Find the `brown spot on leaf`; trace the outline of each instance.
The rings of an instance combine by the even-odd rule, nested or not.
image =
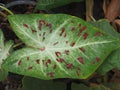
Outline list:
[[[39,51],[44,51],[45,49],[45,47],[43,47],[39,49],[41,50]]]
[[[29,69],[27,70],[31,70],[33,67],[33,66],[31,66],[27,68]]]
[[[29,28],[27,24],[23,24],[23,25],[25,28]]]
[[[88,35],[89,34],[85,32],[83,35],[83,38],[86,39],[87,39]]]
[[[79,29],[82,25],[80,24],[78,25]]]
[[[72,42],[70,45],[72,48],[75,44],[75,42]]]
[[[84,25],[82,28],[83,31],[87,29],[86,25],[85,27]]]
[[[85,53],[85,49],[82,47],[78,49],[83,52],[84,53]]]
[[[47,73],[48,76],[52,78],[54,77],[54,72],[51,72]]]
[[[78,66],[77,70],[81,70]]]
[[[66,36],[66,34],[64,34],[64,39]]]
[[[76,75],[79,76],[80,76],[80,70],[79,66],[76,70]]]
[[[40,22],[38,25],[38,29],[41,30],[42,26],[42,24]]]
[[[57,67],[56,63],[53,67],[53,69],[56,69]]]
[[[71,19],[71,23],[74,23],[73,19],[72,21]]]
[[[46,66],[47,68],[50,63],[51,65],[51,60],[49,58],[46,63]]]
[[[69,55],[69,50],[65,50],[65,54],[68,55]]]
[[[52,29],[51,28],[50,33],[52,33]]]
[[[96,32],[94,36],[100,36],[104,34],[100,32]]]
[[[92,64],[95,64],[95,61],[92,61]]]
[[[56,60],[61,63],[65,62],[63,58],[57,58]]]
[[[68,44],[68,41],[66,41],[66,44]]]
[[[52,28],[52,24],[48,23],[47,22],[46,26],[51,29]]]
[[[40,60],[38,58],[36,61],[37,64],[40,64]]]
[[[66,65],[67,70],[68,69],[71,69],[75,66],[73,64],[69,63],[67,64]]]
[[[37,31],[32,29],[32,33],[38,32]]]
[[[74,27],[73,26],[71,30],[73,31],[77,28]]]
[[[76,70],[76,75],[79,76],[80,76],[80,74],[78,70]]]
[[[39,20],[38,25],[38,29],[41,30],[43,24],[44,26],[46,23],[46,21],[44,20]]]
[[[82,32],[86,30],[86,26],[85,26],[81,28],[78,33],[78,36],[80,36]]]
[[[45,64],[45,60],[42,60],[43,66]]]
[[[60,35],[61,36],[62,36],[65,30],[65,28],[62,28]]]
[[[20,59],[18,62],[18,66],[20,66],[22,62]]]
[[[96,61],[99,62],[102,60],[98,57],[96,57]]]
[[[40,25],[41,24],[44,24],[45,26],[46,22],[45,20],[39,20]]]
[[[84,64],[84,60],[83,57],[80,57],[76,59],[82,64]]]
[[[61,54],[61,52],[55,52],[55,53],[58,58]]]

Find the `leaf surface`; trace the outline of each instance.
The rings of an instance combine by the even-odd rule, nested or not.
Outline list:
[[[12,44],[13,46],[13,42],[12,41],[8,41],[7,43],[6,41],[4,48],[1,49],[0,54],[0,68],[1,70],[1,65],[6,58],[7,58],[9,54],[9,49],[10,51]]]
[[[101,19],[96,22],[89,22],[89,23],[98,28],[99,28],[107,33],[112,36],[120,39],[120,34],[111,26],[109,21],[106,19]]]
[[[11,41],[7,41],[9,42],[4,43],[4,36],[2,30],[0,30],[0,68],[1,70],[1,65],[4,60],[6,59],[9,54],[9,49],[10,51],[12,44],[13,46],[13,42]]]
[[[119,56],[120,50],[120,46],[119,48],[111,53],[102,64],[98,69],[96,72],[103,75],[104,74],[113,69],[114,68],[118,69],[119,71],[120,69],[120,63],[119,65],[120,61],[120,54]],[[120,35],[117,31],[116,33],[115,29],[109,24],[108,20],[104,19],[102,19],[96,22],[91,22],[92,26],[93,24],[94,26],[99,28],[103,30],[110,35],[119,39],[120,39]]]
[[[119,52],[120,54],[120,48],[116,50],[110,54],[102,65],[98,68],[97,73],[104,75],[104,74],[113,69],[117,69],[120,70],[120,57]]]
[[[103,31],[99,29],[92,26],[86,22],[76,17],[68,15],[62,14],[53,14],[47,15],[42,14],[40,15],[36,14],[32,14],[30,15],[13,15],[9,16],[9,21],[13,29],[13,30],[16,34],[28,47],[29,48],[24,48],[15,52],[10,55],[5,62],[4,61],[3,67],[9,71],[20,74],[39,78],[43,79],[64,78],[76,78],[85,79],[87,78],[94,73],[96,69],[100,66],[108,55],[114,50],[119,47],[120,41],[119,43],[119,39],[115,38],[114,37],[107,34]]]
[[[7,71],[3,70],[1,67],[1,65],[5,60],[7,58],[9,54],[9,52],[13,44],[13,42],[11,41],[7,41],[9,42],[4,43],[4,36],[2,30],[0,28],[0,81],[3,80],[4,80],[4,79],[7,75]]]
[[[38,0],[38,3],[36,9],[39,10],[51,9],[57,7],[68,4],[74,2],[79,2],[84,0]]]
[[[0,28],[0,50],[1,52],[4,47],[4,38],[2,30]]]

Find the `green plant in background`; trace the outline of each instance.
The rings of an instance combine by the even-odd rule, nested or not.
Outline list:
[[[80,2],[85,0],[38,0],[38,3],[36,7],[36,10],[46,10],[58,7],[64,5],[74,2]]]
[[[40,78],[38,79],[31,78],[25,77],[23,80],[23,90],[34,90],[36,87],[36,90],[53,90],[53,89],[53,87],[48,87],[44,88],[46,84],[51,86],[56,86],[54,88],[58,88],[60,87],[61,90],[65,90],[66,88],[64,84],[54,82],[50,81],[43,81],[39,79],[42,79],[47,80],[51,79],[62,78],[87,79],[88,78],[95,73],[95,72],[104,74],[108,71],[114,68],[120,69],[119,66],[118,61],[120,61],[120,58],[118,54],[120,51],[120,35],[112,28],[107,20],[101,20],[97,22],[87,22],[77,17],[69,15],[63,14],[33,14],[25,15],[27,14],[22,15],[18,14],[20,15],[9,15],[8,18],[10,24],[13,30],[18,37],[25,45],[24,47],[18,50],[12,51],[9,55],[8,53],[14,42],[10,41],[4,43],[4,37],[2,32],[0,29],[0,56],[3,58],[0,58],[0,66],[2,63],[2,68],[0,68],[3,72],[0,77],[6,76],[7,72],[11,72],[22,75],[31,77]],[[72,0],[63,0],[65,1],[57,0],[58,1],[52,0],[39,0],[38,7],[37,5],[36,9],[49,9],[66,4],[73,2],[75,1]],[[77,88],[83,86],[72,85],[72,90],[78,90]],[[30,80],[31,81],[36,82],[33,86],[29,87],[28,88]],[[100,90],[109,90],[102,86],[101,85]],[[96,87],[94,88],[89,89],[91,90],[97,90]],[[88,87],[85,87],[85,90],[89,90]],[[75,2],[81,1],[82,0],[76,0]],[[61,84],[63,87],[60,86]]]
[[[13,44],[13,42],[11,41],[4,42],[4,36],[2,30],[0,30],[0,80],[4,80],[5,79],[7,75],[7,71],[3,70],[1,67],[1,65],[9,55],[10,54],[10,50]]]
[[[118,69],[119,71],[120,69],[120,64],[119,66],[120,58],[119,54],[120,50],[120,46],[118,49],[114,51],[110,54],[99,68],[98,67],[97,73],[104,75],[109,71],[113,69],[114,68]],[[107,20],[100,20],[94,23],[90,23],[93,25],[103,30],[110,35],[119,39],[120,39],[120,34],[116,32],[112,26],[111,26]]]

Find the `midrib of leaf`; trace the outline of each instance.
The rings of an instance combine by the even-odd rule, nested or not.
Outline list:
[[[95,42],[89,42],[85,44],[79,45],[73,46],[75,47],[69,47],[71,46],[67,47],[55,48],[51,47],[47,47],[46,46],[47,50],[51,51],[54,50],[55,51],[56,50],[60,51],[58,50],[64,50],[68,49],[69,50],[76,49],[82,47],[89,46],[90,45],[103,44],[107,43],[116,42],[118,40],[112,40],[110,41],[101,41],[97,42],[99,41]]]
[[[50,53],[52,57],[51,50],[53,52],[57,50],[58,51],[70,50],[79,49],[77,48],[88,46],[93,45],[97,44],[95,45],[108,43],[115,42],[117,40],[112,40],[114,41],[107,41],[97,42],[93,42],[92,44],[92,42],[85,44],[77,46],[77,45],[73,47],[69,47],[61,48],[54,48],[50,47],[46,48],[47,52],[49,52],[49,55]],[[81,50],[81,54],[83,54],[89,61],[89,57],[87,56],[83,53],[82,52]],[[95,48],[93,48],[89,47],[96,52],[99,52],[93,49]],[[54,58],[54,55],[53,57],[54,60],[57,64],[57,62]],[[74,58],[73,56],[72,58]],[[58,64],[59,64],[60,63],[58,63]]]
[[[22,58],[33,55],[37,54],[41,54],[40,51],[36,50],[36,52],[32,53],[26,54],[20,57],[21,58]]]

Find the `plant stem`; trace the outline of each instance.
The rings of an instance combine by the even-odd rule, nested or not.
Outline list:
[[[0,11],[0,15],[4,16],[2,17],[7,17],[7,15]]]
[[[91,20],[94,22],[96,22],[95,18],[92,16],[90,16]]]
[[[93,10],[94,0],[86,0],[86,21],[91,21],[91,16],[93,16]]]
[[[12,47],[15,48],[23,44],[22,42],[16,44]]]
[[[0,5],[0,9],[1,8],[6,11],[11,15],[13,15],[13,14],[10,10],[5,7]]]

